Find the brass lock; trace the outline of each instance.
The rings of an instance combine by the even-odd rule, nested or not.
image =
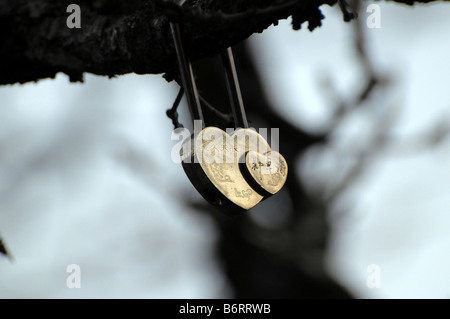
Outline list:
[[[222,52],[221,56],[227,82],[227,86],[236,129],[232,135],[216,127],[203,127],[203,116],[191,64],[189,60],[184,53],[179,26],[175,23],[171,23],[171,28],[176,50],[182,83],[187,99],[192,119],[202,122],[202,129],[195,133],[183,143],[180,154],[184,171],[198,192],[210,203],[226,213],[232,214],[248,210],[280,190],[286,181],[288,168],[285,159],[277,152],[272,152],[267,141],[253,129],[249,129],[238,81],[231,48]]]
[[[237,129],[231,136],[219,128],[213,127],[207,127],[195,134],[183,144],[181,151],[182,166],[193,185],[206,200],[226,213],[235,213],[250,209],[266,198],[278,192],[284,184],[287,176],[287,163],[280,154],[277,165],[272,158],[269,145],[263,137],[254,130],[246,128]],[[261,153],[266,150],[270,151]]]

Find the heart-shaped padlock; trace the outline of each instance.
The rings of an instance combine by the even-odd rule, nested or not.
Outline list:
[[[180,154],[183,168],[193,185],[206,200],[226,213],[235,213],[250,209],[266,198],[274,194],[280,190],[286,180],[287,174],[287,164],[283,157],[277,152],[272,152],[266,140],[254,130],[248,128],[247,120],[240,90],[231,48],[227,48],[221,55],[227,81],[227,86],[236,128],[241,126],[231,135],[216,127],[207,127],[195,133],[183,143]],[[201,121],[203,128],[203,117],[191,64],[184,53],[179,26],[175,23],[170,23],[176,49],[181,78],[192,118]]]
[[[254,130],[246,128],[241,128],[235,131],[231,136],[219,128],[213,127],[206,127],[199,133],[194,135],[184,143],[181,149],[182,166],[194,186],[205,199],[225,212],[232,213],[250,209],[263,200],[265,196],[253,188],[247,178],[242,174],[239,161],[245,158],[245,154],[251,154],[270,149],[269,145],[263,137]]]
[[[277,193],[283,186],[287,178],[288,168],[287,163],[283,156],[279,153],[274,151],[269,151],[264,154],[258,152],[258,151],[251,150],[246,153],[245,162],[240,164],[241,172],[248,182],[258,193],[263,195],[267,198]]]

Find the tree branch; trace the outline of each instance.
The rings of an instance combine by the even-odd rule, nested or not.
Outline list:
[[[0,84],[22,83],[55,76],[59,71],[67,74],[71,81],[82,81],[85,72],[112,77],[133,72],[140,74],[153,74],[166,73],[165,78],[170,81],[177,76],[176,60],[168,26],[168,17],[182,19],[188,54],[194,60],[215,55],[222,49],[237,43],[281,20],[292,16],[293,29],[298,29],[307,20],[310,31],[320,25],[323,18],[319,8],[323,4],[334,5],[338,0],[265,0],[255,1],[233,0],[188,0],[181,10],[164,0],[79,0],[75,2],[81,7],[81,29],[69,29],[65,23],[69,15],[66,11],[72,0],[0,0]],[[396,0],[394,1],[412,4],[414,0]],[[429,2],[423,0],[417,2]]]
[[[177,73],[176,62],[166,14],[167,7],[161,5],[162,1],[137,0],[131,1],[107,0],[80,0],[76,2],[81,7],[81,29],[69,29],[66,24],[67,16],[67,5],[74,1],[29,0],[1,0],[0,5],[0,38],[2,45],[0,49],[0,84],[33,81],[48,77],[54,77],[57,72],[63,72],[69,75],[71,81],[82,81],[84,72],[113,77],[117,75],[133,72],[140,74],[157,74],[166,72],[169,80]],[[187,50],[193,59],[214,55],[222,49],[241,41],[256,32],[260,32],[277,21],[288,17],[301,9],[302,14],[297,14],[300,21],[307,21],[317,16],[312,14],[323,3],[333,4],[334,0],[323,0],[285,1],[266,0],[257,2],[228,0],[224,1],[198,0],[187,2],[183,9],[185,39],[187,39]],[[310,20],[313,25],[319,22]]]

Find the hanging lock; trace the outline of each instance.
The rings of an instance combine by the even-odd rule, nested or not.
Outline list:
[[[221,54],[235,127],[233,134],[229,135],[218,127],[204,127],[203,116],[191,63],[189,59],[184,52],[180,29],[178,23],[171,23],[171,29],[177,55],[181,79],[193,121],[200,121],[202,129],[198,129],[182,145],[180,154],[183,168],[191,182],[200,194],[210,203],[226,213],[237,213],[250,209],[263,200],[278,192],[286,182],[288,167],[286,161],[280,153],[271,150],[269,145],[265,139],[253,129],[249,129],[238,80],[231,48],[224,50]]]

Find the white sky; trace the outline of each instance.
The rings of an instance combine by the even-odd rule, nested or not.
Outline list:
[[[177,94],[174,84],[168,84],[159,76],[128,75],[113,79],[87,75],[85,84],[70,84],[66,76],[58,75],[56,79],[31,84],[0,87],[0,232],[14,256],[14,263],[0,259],[0,297],[54,298],[91,297],[210,298],[227,296],[227,285],[217,265],[213,263],[214,228],[211,222],[188,209],[180,200],[187,196],[198,197],[180,166],[169,161],[171,148],[176,142],[170,140],[172,125],[164,114]],[[448,272],[450,240],[447,229],[450,221],[450,160],[448,156],[450,146],[448,142],[435,149],[415,155],[402,156],[382,155],[345,196],[346,210],[333,212],[329,218],[333,231],[329,254],[329,267],[336,279],[362,298],[448,298],[450,277]],[[398,76],[394,100],[401,103],[402,113],[393,138],[419,133],[444,116],[448,116],[450,64],[450,43],[447,38],[450,33],[450,6],[445,4],[412,9],[405,6],[381,3],[381,29],[367,29],[372,55],[380,69]],[[321,74],[328,74],[342,95],[348,97],[359,83],[349,36],[350,26],[344,23],[338,10],[324,7],[324,26],[310,34],[305,28],[299,32],[291,31],[289,21],[252,38],[272,101],[294,123],[315,131],[326,123],[329,114],[327,102],[317,84]],[[72,263],[80,264],[82,274],[82,289],[68,289],[66,266]],[[351,140],[365,134],[363,122],[355,118],[338,138]],[[366,267],[375,263],[381,268],[381,288],[368,289]]]

